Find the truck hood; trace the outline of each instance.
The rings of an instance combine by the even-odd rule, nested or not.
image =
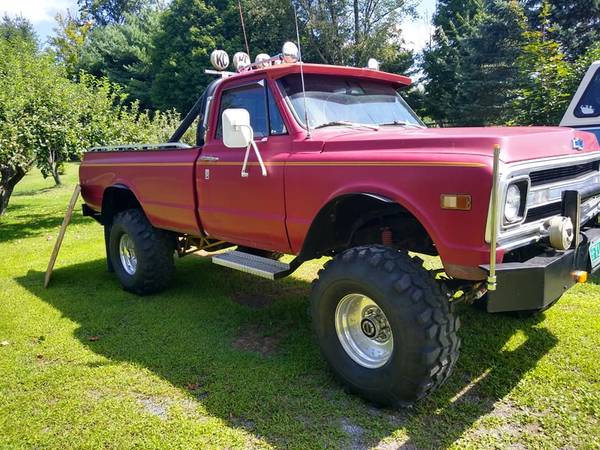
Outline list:
[[[324,152],[357,150],[361,152],[372,151],[379,153],[383,152],[460,154],[478,156],[492,156],[495,143],[502,147],[501,160],[506,163],[557,156],[582,154],[600,151],[597,140],[593,134],[563,127],[497,127],[475,128],[426,128],[422,129],[386,126],[375,130],[363,128],[332,127],[314,130],[313,140],[322,140]],[[584,150],[575,149],[574,140],[583,140]]]

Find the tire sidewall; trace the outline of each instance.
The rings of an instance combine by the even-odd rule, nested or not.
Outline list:
[[[322,278],[320,288],[315,292],[311,303],[313,323],[322,351],[326,359],[333,362],[332,367],[335,374],[352,389],[366,393],[372,400],[384,403],[390,403],[387,396],[391,395],[399,399],[406,398],[408,392],[415,387],[406,380],[398,380],[398,374],[414,370],[410,362],[410,356],[418,353],[418,346],[423,343],[419,338],[423,332],[415,324],[415,318],[402,305],[408,300],[391,289],[391,283],[376,283],[382,276],[382,272],[374,269],[365,270],[364,266],[350,264],[344,266],[344,274],[340,273],[340,265]],[[376,368],[367,368],[354,361],[345,351],[338,337],[335,325],[335,311],[341,299],[351,293],[363,294],[373,300],[384,313],[391,327],[394,341],[392,354],[383,366]]]
[[[120,221],[115,223],[111,227],[109,246],[110,256],[112,261],[115,273],[125,289],[132,289],[136,284],[141,267],[144,263],[139,250],[139,243],[137,242],[137,238],[130,230],[126,223]],[[132,275],[127,272],[123,266],[120,256],[120,242],[121,238],[124,234],[128,234],[133,243],[137,261],[136,270],[134,274]]]

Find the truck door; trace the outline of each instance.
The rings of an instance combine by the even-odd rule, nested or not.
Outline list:
[[[244,80],[226,85],[215,103],[213,111],[218,111],[218,116],[211,119],[212,128],[208,133],[207,139],[197,163],[196,178],[199,216],[205,231],[212,237],[247,246],[284,252],[289,252],[290,248],[285,225],[284,172],[284,163],[288,159],[291,146],[291,140],[271,92],[266,79],[259,78],[251,80]],[[222,135],[222,112],[228,108],[243,108],[249,111],[255,141],[267,168],[267,176],[263,176],[255,155],[251,151],[247,177],[242,177],[241,172],[245,150],[224,147]]]
[[[571,102],[562,120],[560,125],[579,129],[595,133],[600,143],[600,61],[596,61],[589,68]]]

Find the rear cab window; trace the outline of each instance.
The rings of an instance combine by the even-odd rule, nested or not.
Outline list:
[[[589,118],[600,117],[600,69],[598,69],[594,75],[585,91],[574,110],[575,117],[580,118]]]

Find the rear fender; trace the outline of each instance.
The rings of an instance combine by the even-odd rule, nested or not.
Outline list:
[[[138,208],[143,209],[135,194],[128,186],[121,184],[116,184],[105,189],[102,200],[101,217],[101,223],[105,225],[110,226],[116,214],[127,209]]]

